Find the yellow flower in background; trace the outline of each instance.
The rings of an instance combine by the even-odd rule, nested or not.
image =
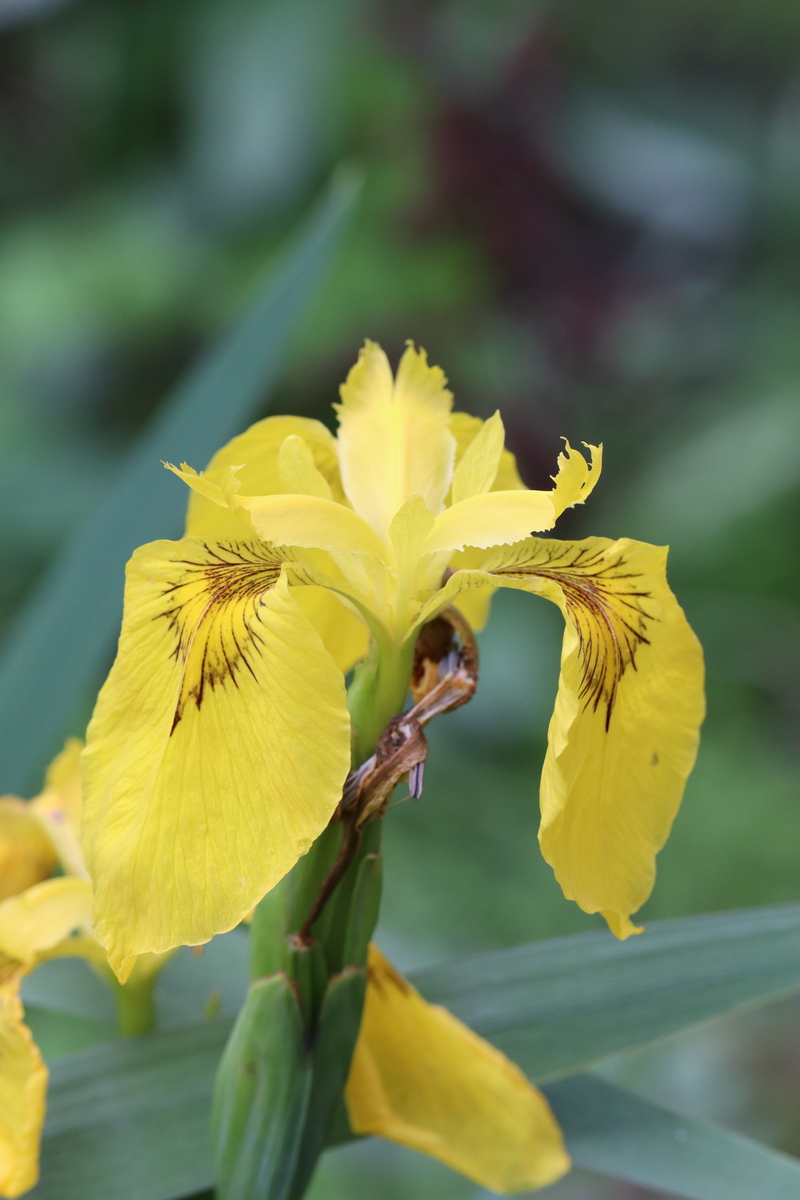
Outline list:
[[[48,1071],[24,1021],[19,989],[23,978],[45,959],[67,955],[106,959],[103,951],[91,936],[92,889],[77,849],[80,799],[79,742],[71,741],[49,768],[44,793],[28,804],[14,797],[0,798],[0,853],[2,896],[0,903],[0,1196],[17,1197],[34,1185],[38,1177],[38,1152],[45,1111]],[[47,878],[59,864],[67,874],[57,878]]]
[[[440,1006],[429,1005],[393,968],[374,945],[369,946],[368,981],[364,1014],[345,1093],[350,1124],[354,1132],[379,1136],[436,1158],[494,1192],[513,1192],[546,1186],[562,1176],[571,1166],[559,1127],[545,1098],[510,1060]]]
[[[0,797],[0,1082],[0,1196],[13,1198],[32,1188],[38,1177],[39,1148],[45,1113],[48,1071],[26,1024],[19,992],[21,983],[40,963],[59,957],[83,958],[115,990],[122,1034],[140,1032],[143,998],[150,999],[150,984],[157,971],[165,964],[166,956],[145,955],[137,961],[127,988],[121,989],[109,967],[106,953],[92,933],[93,894],[80,849],[81,787],[79,758],[84,743],[71,738],[47,770],[44,791],[29,803],[12,796]],[[55,869],[64,874],[50,878]]]
[[[703,706],[701,650],[665,580],[666,550],[625,539],[561,542],[529,536],[552,528],[565,508],[585,501],[600,476],[600,451],[590,446],[591,462],[567,446],[550,491],[529,491],[518,477],[498,413],[485,422],[454,412],[443,374],[410,345],[394,377],[379,346],[367,343],[341,391],[337,438],[316,420],[268,417],[222,448],[204,473],[172,468],[192,489],[185,538],[141,546],[128,565],[124,617],[117,658],[99,698],[84,751],[84,851],[95,888],[95,930],[121,980],[139,953],[204,942],[237,924],[309,848],[333,815],[351,762],[344,672],[366,653],[377,697],[403,702],[419,627],[454,602],[476,621],[497,586],[526,590],[557,603],[566,621],[559,685],[541,788],[541,846],[565,893],[588,912],[601,911],[618,937],[636,931],[630,919],[652,890],[656,853],[667,836],[695,757]]]

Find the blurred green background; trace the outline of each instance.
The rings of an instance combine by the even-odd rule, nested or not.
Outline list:
[[[458,406],[486,417],[500,407],[526,483],[545,488],[563,437],[606,444],[604,479],[587,506],[561,519],[559,536],[626,535],[671,545],[670,579],[707,651],[709,709],[700,756],[644,919],[795,898],[798,822],[795,766],[797,391],[794,278],[800,211],[800,88],[794,0],[561,0],[560,4],[514,0],[0,0],[0,618],[4,625],[29,594],[61,543],[85,521],[141,426],[201,347],[239,312],[264,268],[338,163],[351,160],[366,170],[365,193],[339,254],[299,333],[271,410],[331,418],[330,405],[365,335],[381,342],[394,361],[411,337],[447,372]],[[561,616],[543,601],[512,592],[499,596],[482,642],[482,677],[476,700],[433,730],[424,799],[397,806],[386,826],[386,894],[379,939],[401,967],[597,925],[562,898],[536,847],[536,789],[557,676]],[[791,1097],[791,1004],[718,1024],[607,1068],[634,1087],[798,1152]],[[484,1194],[436,1163],[372,1142],[328,1157],[313,1197],[476,1198]],[[651,1193],[576,1174],[545,1193],[557,1200],[635,1200]]]

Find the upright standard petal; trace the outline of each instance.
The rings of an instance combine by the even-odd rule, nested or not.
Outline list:
[[[367,342],[341,390],[342,403],[336,406],[339,422],[337,442],[343,487],[355,510],[364,518],[381,538],[386,538],[392,518],[409,498],[418,494],[433,513],[440,512],[451,481],[456,443],[449,426],[452,395],[446,388],[446,379],[440,368],[428,366],[425,353],[409,345],[402,357],[395,382],[385,354],[375,343]]]
[[[277,553],[261,543],[226,543],[187,538],[177,542],[156,542],[138,549],[128,565],[124,619],[117,658],[100,696],[88,731],[84,762],[84,850],[95,889],[95,931],[122,981],[137,954],[204,942],[237,924],[311,846],[334,812],[349,765],[350,729],[342,675],[290,595]]]
[[[544,1097],[508,1059],[444,1009],[427,1003],[405,979],[398,975],[377,948],[370,945],[365,1009],[345,1094],[350,1122],[354,1132],[381,1136],[443,1161],[480,1185],[501,1193],[546,1186],[564,1174],[570,1166],[559,1128]]]
[[[462,455],[455,469],[452,482],[452,503],[456,504],[473,496],[480,495],[492,489],[496,479],[504,446],[504,426],[498,411],[483,424]]]
[[[333,499],[342,502],[344,498],[339,473],[335,438],[320,421],[294,416],[275,416],[259,421],[229,442],[215,454],[204,473],[204,478],[219,485],[230,469],[236,466],[242,492],[252,495],[272,495],[283,491],[279,475],[279,456],[281,447],[286,438],[293,435],[301,437],[311,450],[315,466],[329,484]],[[252,535],[246,514],[221,508],[196,491],[190,494],[185,535],[234,540]]]
[[[456,440],[456,469],[469,447],[480,432],[484,424],[481,418],[458,411],[451,413],[450,428]],[[520,476],[514,454],[506,448],[502,448],[497,472],[491,490],[501,491],[514,490],[525,490],[526,486]]]
[[[600,912],[620,939],[638,931],[629,918],[648,898],[655,879],[655,856],[667,838],[696,755],[704,709],[702,650],[666,581],[666,549],[633,541],[592,538],[577,543],[533,539],[487,557],[482,567],[495,583],[540,594],[558,605],[566,621],[559,685],[541,784],[541,847],[565,894],[587,912]],[[458,589],[458,575],[447,586]]]
[[[13,1200],[34,1186],[38,1178],[38,1162],[41,1131],[44,1119],[48,1073],[37,1046],[22,1019],[22,1007],[15,982],[4,984],[0,979],[0,1194]]]

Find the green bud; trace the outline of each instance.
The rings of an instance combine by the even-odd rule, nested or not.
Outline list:
[[[313,1081],[297,1161],[297,1165],[289,1200],[301,1200],[310,1181],[320,1154],[330,1141],[333,1128],[340,1122],[344,1091],[360,1026],[367,981],[365,968],[349,967],[339,975],[332,978],[325,993],[318,1019],[313,1048]]]
[[[287,1200],[296,1166],[298,1151],[311,1089],[311,1057],[306,1044],[303,1018],[294,988],[283,973],[252,982],[220,1062],[214,1091],[212,1130],[218,1200]]]

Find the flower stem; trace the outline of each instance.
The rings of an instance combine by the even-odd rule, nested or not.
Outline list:
[[[153,974],[143,977],[130,979],[125,985],[120,985],[114,978],[113,983],[119,1029],[123,1037],[133,1037],[154,1030],[156,1023],[156,1014],[153,991],[157,975]]]
[[[414,639],[404,644],[373,642],[368,656],[357,668],[348,695],[348,706],[353,727],[353,747],[352,768],[358,767],[373,753],[380,737],[389,721],[402,711],[408,691],[414,656]]]

